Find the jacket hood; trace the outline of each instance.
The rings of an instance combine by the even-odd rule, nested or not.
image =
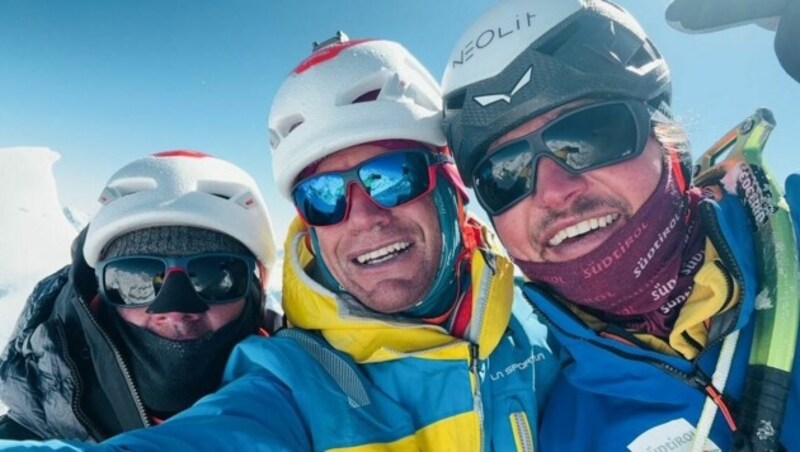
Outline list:
[[[309,330],[318,330],[333,347],[349,354],[358,362],[380,362],[410,355],[427,359],[446,359],[455,357],[452,345],[461,344],[458,349],[463,350],[463,339],[451,336],[445,328],[398,315],[378,313],[366,307],[348,293],[334,293],[313,279],[306,270],[314,257],[307,243],[308,229],[297,217],[290,226],[285,245],[286,254],[283,273],[283,306],[290,325]],[[498,343],[508,324],[513,300],[513,265],[502,253],[497,241],[489,230],[473,218],[468,218],[467,223],[480,233],[480,238],[468,257],[469,261],[469,274],[472,298],[462,301],[472,303],[472,317],[464,339],[478,345],[481,359],[488,356]]]

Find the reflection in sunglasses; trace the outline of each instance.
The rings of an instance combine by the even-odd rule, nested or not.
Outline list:
[[[160,281],[163,281],[163,274],[155,278],[144,272],[129,272],[123,269],[117,268],[110,268],[106,273],[106,289],[115,291],[117,295],[124,294],[124,298],[128,299],[135,304],[147,302],[155,298],[157,288],[153,284],[158,282],[160,288]]]
[[[651,113],[645,102],[633,100],[616,100],[587,105],[568,112],[540,128],[501,145],[476,164],[473,173],[473,181],[477,199],[490,215],[499,215],[513,206],[518,202],[534,192],[536,184],[536,161],[541,155],[550,158],[566,171],[577,174],[620,162],[635,157],[643,151],[649,135]]]
[[[310,176],[296,184],[292,192],[293,201],[305,223],[315,226],[329,226],[339,223],[346,218],[349,208],[349,187],[354,184],[361,187],[374,203],[384,208],[393,208],[411,201],[427,193],[435,184],[434,166],[452,161],[449,157],[420,148],[395,151],[370,158],[347,170],[326,172]]]
[[[178,257],[152,256],[127,256],[115,258],[100,263],[96,269],[101,297],[106,301],[116,306],[145,306],[155,301],[163,285],[173,277],[187,278],[197,295],[206,303],[225,303],[237,300],[245,296],[254,277],[258,278],[258,269],[253,258],[235,254],[223,253],[209,253]]]

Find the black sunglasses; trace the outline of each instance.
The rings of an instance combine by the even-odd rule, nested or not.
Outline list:
[[[123,256],[100,262],[96,269],[96,274],[101,298],[112,305],[120,307],[141,307],[148,306],[156,301],[161,289],[172,273],[181,271],[186,274],[200,299],[209,304],[222,304],[239,300],[247,295],[256,269],[255,259],[237,254],[223,253],[207,253],[180,257],[150,256]]]
[[[645,102],[630,100],[618,100],[587,105],[568,112],[540,129],[502,145],[479,161],[473,174],[474,191],[480,203],[489,215],[495,216],[503,213],[528,196],[535,192],[537,161],[543,156],[549,157],[568,172],[575,174],[615,164],[632,158],[640,154],[645,147],[650,131],[651,114]]]

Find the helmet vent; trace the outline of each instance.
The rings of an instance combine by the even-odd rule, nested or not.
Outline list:
[[[369,91],[359,96],[351,102],[352,104],[375,101],[378,97],[381,91],[379,88],[375,90]]]
[[[207,180],[201,180],[197,182],[197,190],[224,200],[230,200],[247,189],[242,184],[223,181]]]
[[[648,53],[644,47],[642,47],[631,57],[629,66],[634,66],[632,67],[640,68],[647,64],[648,62],[652,61],[652,57]]]
[[[646,40],[633,56],[631,57],[630,61],[630,65],[639,68],[643,67],[648,64],[649,64],[655,60],[661,59],[658,53],[652,45],[649,40]]]
[[[270,129],[270,144],[274,149],[279,145],[280,141],[286,138],[294,130],[305,122],[305,118],[299,114],[295,114],[282,118],[281,120],[277,121],[274,127]]]
[[[289,126],[288,130],[287,135],[291,133],[293,131],[303,123],[303,121],[299,121]]]
[[[462,89],[448,97],[446,101],[446,110],[458,110],[462,109],[465,101],[466,95],[466,90]]]
[[[376,101],[383,91],[391,75],[388,71],[383,70],[373,73],[355,82],[348,88],[338,93],[334,101],[336,106],[344,106],[361,103]]]
[[[572,22],[563,29],[539,45],[538,51],[552,57],[557,52],[579,32],[580,28],[580,22]]]
[[[154,179],[146,177],[131,177],[116,181],[108,185],[108,188],[113,189],[119,197],[122,197],[139,192],[152,190],[157,188],[158,184]]]

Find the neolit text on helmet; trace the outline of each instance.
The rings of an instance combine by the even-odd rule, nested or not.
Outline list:
[[[479,33],[476,38],[467,42],[461,50],[458,58],[453,57],[452,66],[454,68],[458,65],[463,65],[473,57],[473,52],[477,50],[482,50],[488,47],[495,42],[517,32],[533,27],[533,20],[537,15],[527,11],[523,18],[519,13],[511,23],[488,28]]]

